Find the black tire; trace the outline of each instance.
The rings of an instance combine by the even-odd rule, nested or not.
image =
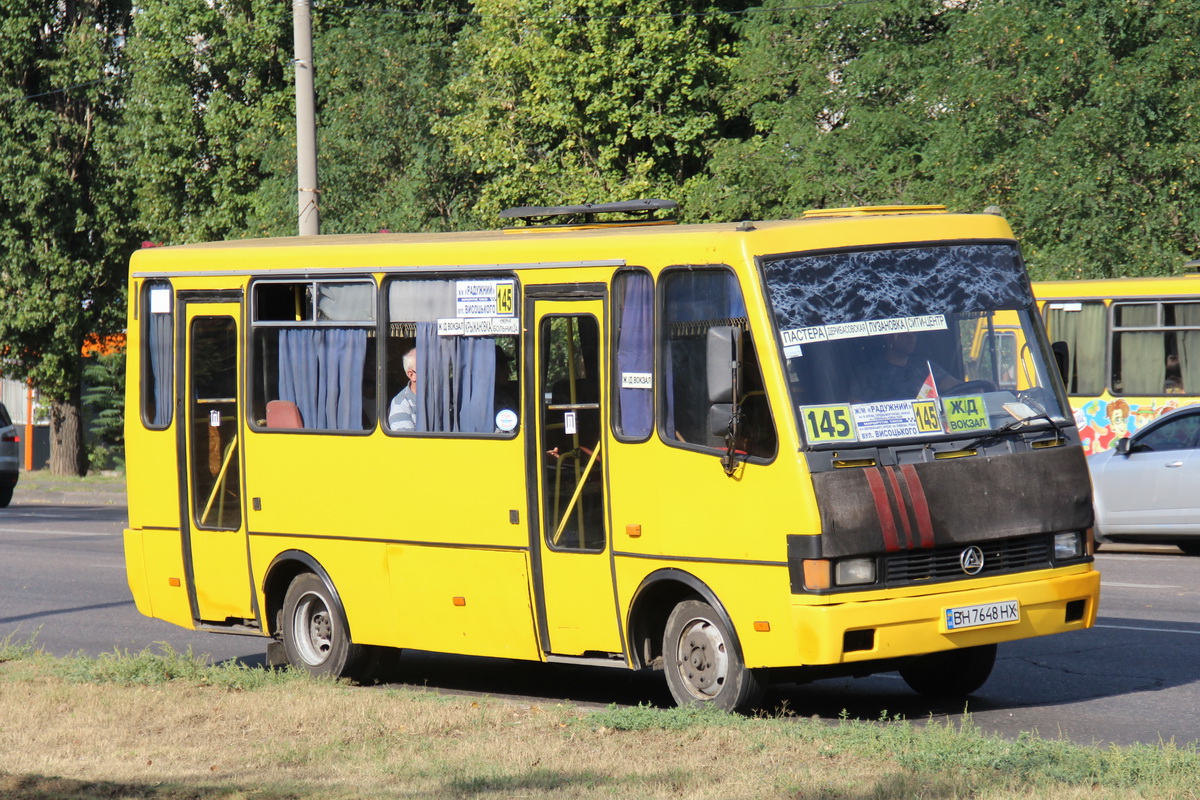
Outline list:
[[[286,592],[279,631],[289,664],[317,676],[363,680],[367,678],[374,661],[373,649],[354,644],[343,622],[344,613],[334,595],[316,574],[304,573],[294,579]]]
[[[993,669],[997,652],[997,645],[992,644],[935,653],[913,658],[900,668],[900,674],[910,688],[924,696],[934,698],[961,698],[974,692],[985,684]]]
[[[4,508],[8,507],[12,499],[15,487],[11,486],[0,486],[0,508]]]
[[[762,687],[751,670],[747,668],[731,631],[710,605],[698,600],[688,600],[678,604],[668,618],[664,635],[664,665],[668,687],[677,704],[681,706],[711,703],[724,711],[741,712],[752,710],[762,697]]]

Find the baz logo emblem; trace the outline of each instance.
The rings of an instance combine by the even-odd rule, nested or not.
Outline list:
[[[965,574],[972,575],[976,575],[983,569],[984,563],[984,555],[981,549],[976,546],[971,546],[963,550],[960,556],[960,564]]]

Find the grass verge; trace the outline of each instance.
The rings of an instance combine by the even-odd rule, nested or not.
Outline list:
[[[288,672],[216,664],[169,648],[91,657],[54,658],[10,637],[0,641],[0,795],[15,800],[293,800],[383,798],[789,798],[795,800],[890,800],[894,798],[1193,798],[1200,783],[1200,756],[1193,747],[1161,746],[1090,748],[1028,735],[1012,741],[985,734],[969,723],[915,725],[901,719],[827,722],[791,716],[744,718],[707,709],[616,708],[593,713],[565,705],[542,705],[453,697],[405,689],[365,689]]]

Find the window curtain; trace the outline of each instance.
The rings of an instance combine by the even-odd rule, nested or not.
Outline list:
[[[1049,338],[1053,341],[1064,341],[1069,349],[1068,376],[1074,376],[1074,386],[1067,386],[1071,394],[1082,395],[1099,395],[1103,390],[1105,383],[1104,377],[1106,317],[1106,309],[1102,303],[1083,303],[1080,311],[1069,311],[1051,308],[1048,303],[1045,310]]]
[[[1193,394],[1200,392],[1200,304],[1175,304],[1175,323],[1192,329],[1177,332],[1176,336],[1183,392]]]
[[[627,373],[653,373],[653,282],[650,274],[639,272],[627,272],[622,275],[622,301],[616,358],[618,394],[619,427],[624,436],[642,439],[651,433],[653,426],[653,391],[645,388],[625,388],[621,386],[621,376]]]
[[[327,430],[363,430],[362,385],[368,333],[362,329],[322,328],[284,329],[279,331],[279,398],[297,404],[305,428]]]
[[[173,315],[169,313],[151,313],[148,322],[146,332],[147,339],[146,348],[149,354],[150,380],[154,393],[153,408],[147,408],[148,422],[155,426],[164,426],[170,423],[172,411],[172,402],[174,394],[172,384],[172,351]]]
[[[1120,379],[1121,386],[1114,386],[1114,390],[1127,394],[1160,395],[1163,391],[1166,371],[1165,356],[1166,358],[1165,339],[1163,332],[1152,332],[1120,334],[1121,363],[1115,371],[1114,380]]]
[[[495,431],[494,399],[496,370],[495,339],[490,337],[438,336],[436,322],[419,322],[417,326],[417,430],[427,432],[468,433],[491,433]]]

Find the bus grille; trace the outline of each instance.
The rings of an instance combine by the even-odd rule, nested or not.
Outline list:
[[[909,585],[917,583],[960,580],[1005,573],[1051,568],[1052,534],[1042,534],[987,542],[975,543],[984,552],[984,567],[975,576],[964,573],[960,561],[961,554],[969,544],[888,554],[883,559],[882,582],[889,587]]]

